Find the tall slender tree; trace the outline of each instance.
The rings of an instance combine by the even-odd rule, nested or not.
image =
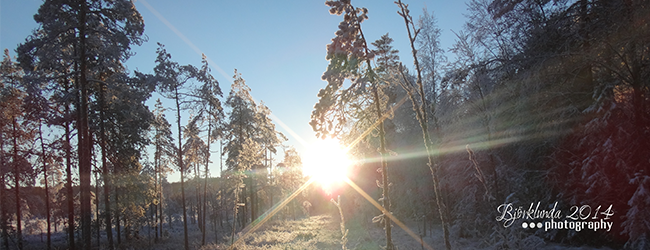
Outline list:
[[[184,163],[188,166],[187,169],[193,169],[195,174],[193,182],[195,187],[194,197],[196,200],[192,209],[192,219],[195,213],[197,215],[199,222],[199,229],[202,230],[201,216],[201,195],[199,194],[200,186],[200,168],[207,158],[206,145],[204,141],[200,136],[201,130],[198,123],[201,121],[202,116],[193,116],[183,130],[183,136],[186,140],[183,146],[183,154],[185,158]]]
[[[149,81],[153,81],[159,93],[167,98],[175,101],[176,119],[178,142],[178,146],[176,149],[176,156],[181,177],[181,191],[183,212],[184,234],[184,244],[186,249],[189,249],[189,241],[187,231],[187,208],[185,202],[185,173],[188,169],[184,160],[183,149],[184,149],[182,141],[183,133],[181,123],[181,111],[196,103],[197,99],[195,95],[191,92],[192,84],[214,84],[214,79],[209,73],[207,69],[207,61],[204,57],[204,66],[201,70],[191,65],[180,65],[176,62],[171,61],[171,55],[165,50],[163,45],[159,43],[159,47],[157,51],[156,67],[154,68],[155,76],[148,76]]]
[[[214,139],[223,137],[221,129],[224,115],[221,103],[218,97],[222,97],[222,92],[217,81],[210,73],[210,69],[208,66],[207,56],[203,55],[202,61],[202,66],[199,72],[199,76],[203,77],[202,81],[205,83],[196,90],[196,95],[201,108],[202,113],[204,113],[204,119],[207,120],[208,126],[207,130],[205,168],[204,172],[205,174],[203,188],[203,206],[202,210],[204,214],[200,223],[202,223],[202,245],[205,245],[207,205],[207,189],[209,173],[210,156],[211,154],[210,149],[211,143]]]
[[[396,2],[400,9],[398,13],[404,19],[411,48],[417,75],[417,79],[415,84],[409,81],[408,77],[404,77],[403,87],[407,92],[412,103],[418,121],[422,130],[424,143],[428,159],[428,165],[432,174],[433,185],[436,201],[443,229],[443,237],[446,249],[451,249],[451,245],[449,241],[448,223],[444,211],[444,202],[441,197],[438,174],[439,164],[435,157],[435,151],[429,131],[429,122],[428,120],[429,112],[428,108],[430,103],[426,98],[422,76],[422,70],[418,56],[416,47],[416,40],[422,29],[416,27],[409,13],[408,6],[400,1]],[[425,41],[425,46],[431,47],[429,52],[433,54],[429,63],[432,70],[435,70],[435,53],[437,53],[435,46],[436,39],[434,30],[431,38]],[[431,71],[430,74],[435,74],[435,71]],[[424,26],[428,28],[433,28],[431,27]]]
[[[28,100],[27,86],[25,77],[23,70],[9,57],[8,50],[5,50],[4,56],[1,67],[1,79],[3,87],[3,106],[6,106],[6,111],[3,113],[6,119],[3,123],[3,136],[8,138],[10,151],[2,152],[2,154],[8,154],[9,166],[11,167],[11,171],[4,172],[13,174],[16,227],[17,247],[22,250],[24,248],[22,208],[21,185],[29,182],[33,169],[29,161],[31,153],[28,142],[34,138],[36,129],[35,127],[37,122],[32,120],[35,117],[30,114],[30,104]]]
[[[110,250],[114,249],[113,238],[111,212],[111,204],[110,200],[111,186],[110,172],[108,162],[108,156],[107,145],[108,141],[106,128],[107,116],[106,118],[107,108],[106,94],[107,88],[106,84],[102,82],[99,87],[99,100],[98,98],[99,106],[99,144],[101,152],[102,176],[103,181],[104,201],[105,221],[108,246]]]
[[[256,108],[256,104],[250,93],[251,89],[246,84],[240,73],[235,70],[234,80],[229,95],[226,100],[225,105],[230,108],[225,126],[226,131],[225,138],[227,142],[223,149],[227,155],[226,163],[228,170],[237,173],[246,173],[257,163],[259,159],[256,154],[259,150],[259,145],[253,141],[255,130]],[[236,186],[242,186],[243,191],[236,190],[237,197],[241,202],[236,200],[235,203],[244,203],[243,210],[239,210],[239,206],[234,207],[237,218],[240,218],[240,225],[244,226],[247,221],[247,211],[250,206],[246,197],[246,190],[250,189],[250,185],[244,185],[246,178],[239,178],[240,183]],[[241,174],[237,174],[234,176],[243,177]]]
[[[312,112],[310,124],[319,137],[325,137],[329,135],[338,136],[350,118],[357,119],[368,124],[366,128],[378,131],[382,179],[381,184],[383,213],[374,220],[383,222],[386,238],[386,249],[392,250],[394,247],[391,234],[392,228],[390,216],[390,208],[388,166],[386,160],[387,150],[386,145],[384,121],[388,116],[384,112],[387,99],[381,90],[384,86],[378,81],[375,69],[371,63],[375,53],[370,50],[361,27],[362,22],[368,18],[366,8],[355,8],[350,1],[326,1],[326,5],[330,7],[330,14],[343,15],[344,19],[340,24],[336,36],[327,47],[327,57],[329,64],[322,78],[328,82],[326,88],[320,90],[318,95],[319,101]],[[343,88],[343,82],[347,79],[351,80],[351,86]],[[368,133],[362,133],[363,138]]]
[[[158,235],[162,236],[162,224],[164,216],[163,211],[164,198],[162,190],[162,181],[170,170],[169,165],[170,161],[169,157],[173,156],[176,153],[173,149],[173,141],[171,129],[171,125],[167,120],[164,113],[165,109],[162,104],[159,98],[155,103],[154,118],[152,125],[153,133],[154,133],[152,142],[155,149],[154,150],[155,185],[155,190],[157,198],[157,207],[155,229],[157,230],[156,235],[158,239]]]
[[[26,95],[24,100],[25,110],[25,118],[34,122],[35,126],[34,131],[35,136],[38,136],[40,147],[38,154],[38,160],[42,164],[43,182],[45,194],[45,203],[47,231],[47,246],[48,250],[52,248],[51,235],[51,208],[50,189],[48,176],[50,172],[48,166],[53,165],[53,157],[50,143],[45,141],[43,137],[43,125],[49,125],[52,123],[49,119],[51,112],[51,106],[45,95],[47,94],[41,81],[36,80],[35,76],[31,76],[27,76],[24,85],[26,91]]]

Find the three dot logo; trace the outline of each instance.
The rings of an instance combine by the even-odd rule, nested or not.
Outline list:
[[[522,228],[529,228],[533,229],[538,228],[542,228],[543,224],[540,222],[536,222],[538,223],[533,222],[527,223],[529,222],[523,222],[522,224]]]

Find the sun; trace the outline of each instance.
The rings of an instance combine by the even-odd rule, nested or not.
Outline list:
[[[330,184],[344,180],[347,176],[349,167],[353,162],[349,159],[347,151],[337,139],[326,139],[324,140],[320,140],[313,144],[308,150],[303,160],[303,170],[306,175],[311,177],[322,184]]]

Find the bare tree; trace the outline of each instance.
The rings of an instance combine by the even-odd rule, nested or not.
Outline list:
[[[428,159],[428,165],[432,174],[433,186],[437,205],[443,229],[443,237],[445,244],[447,250],[451,249],[451,245],[449,241],[449,232],[447,219],[444,212],[445,206],[441,196],[439,184],[439,179],[438,175],[439,163],[435,158],[434,147],[429,133],[428,114],[429,101],[426,99],[426,95],[422,78],[422,71],[419,60],[415,43],[418,35],[422,29],[417,28],[410,15],[407,5],[398,0],[396,3],[400,9],[397,13],[404,18],[405,23],[408,34],[417,75],[417,80],[415,85],[404,75],[404,82],[400,82],[408,94],[413,106],[418,121],[422,130],[424,143]]]

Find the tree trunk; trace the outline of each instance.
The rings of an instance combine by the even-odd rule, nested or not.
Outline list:
[[[117,241],[118,247],[121,243],[121,227],[120,218],[119,199],[120,189],[119,187],[115,187],[115,207],[116,205],[115,212],[115,222],[117,238]]]
[[[163,215],[163,208],[162,210],[163,203],[162,184],[161,161],[161,156],[162,152],[161,145],[157,144],[156,146],[156,150],[154,162],[155,166],[155,191],[158,198],[158,204],[155,206],[156,210],[156,221],[154,221],[155,225],[156,233],[156,242],[158,242],[159,236],[162,237],[163,233],[162,224],[164,216]],[[157,135],[161,132],[156,128],[156,133]]]
[[[235,196],[234,199],[233,198],[235,204],[234,205],[232,229],[231,240],[231,247],[234,243],[234,240],[235,236],[238,213],[239,204],[239,199],[238,195],[239,187],[236,187],[234,191]],[[240,185],[239,183],[236,185]]]
[[[159,151],[159,145],[156,145],[156,149],[154,157],[154,190],[156,197],[158,197],[159,187]],[[158,208],[161,201],[159,200],[158,199],[158,204],[154,204],[153,206],[154,212],[153,216],[154,216],[153,220],[155,233],[155,242],[157,243],[159,239],[158,223],[159,217]],[[158,129],[156,129],[156,134],[158,134]]]
[[[13,117],[12,125],[13,135],[13,155],[14,175],[14,186],[16,206],[17,238],[18,245],[18,249],[23,250],[22,224],[22,220],[21,219],[22,215],[20,201],[20,172],[18,160],[18,148],[17,139],[18,135],[17,130],[17,122],[15,117]]]
[[[201,203],[202,205],[202,198],[200,194],[201,184],[200,179],[199,164],[195,162],[195,188],[196,206],[195,204],[196,218],[197,222],[200,231],[204,230],[202,226],[201,220],[202,220],[203,213]]]
[[[87,8],[85,0],[80,1],[79,18],[80,23],[79,32],[79,64],[80,62],[79,80],[80,96],[78,124],[77,123],[79,142],[78,148],[79,160],[80,199],[81,209],[81,223],[83,247],[87,249],[91,247],[91,205],[90,194],[91,190],[90,186],[91,170],[91,146],[89,129],[88,124],[88,89],[86,75],[87,71],[86,48],[86,29],[85,25]]]
[[[74,210],[74,194],[72,180],[72,160],[71,143],[70,122],[66,119],[65,126],[65,136],[66,170],[66,179],[67,203],[68,213],[67,211],[68,219],[68,248],[71,250],[76,250],[74,234],[75,229]],[[65,114],[70,114],[69,107],[66,103]]]
[[[188,235],[186,205],[184,183],[184,170],[182,148],[182,140],[181,121],[180,102],[179,98],[178,87],[175,87],[175,97],[177,112],[178,141],[178,160],[181,177],[181,188],[182,204],[183,216],[184,238],[184,246],[185,250],[189,250],[189,242]]]
[[[393,250],[394,246],[392,242],[392,229],[391,220],[387,214],[390,210],[389,189],[388,175],[387,168],[386,153],[385,134],[382,110],[380,106],[380,101],[377,88],[376,83],[372,83],[374,84],[373,92],[374,100],[377,116],[380,121],[379,126],[380,153],[381,159],[382,185],[383,206],[384,210],[384,225],[386,237],[386,250]],[[371,65],[368,63],[369,67]]]
[[[97,226],[96,228],[97,244],[98,249],[100,246],[100,241],[101,237],[100,233],[101,229],[100,224],[100,218],[99,207],[100,202],[99,191],[99,184],[98,186],[99,180],[99,176],[98,172],[94,172],[95,180],[95,200],[96,204],[95,211],[96,219],[95,219]]]
[[[2,240],[5,247],[5,249],[9,249],[9,234],[7,231],[7,207],[6,207],[4,202],[0,202],[0,206],[2,209],[2,222],[1,220],[2,226]],[[6,194],[5,181],[5,175],[3,174],[0,178],[0,199],[5,200],[7,200]]]
[[[252,190],[252,186],[251,177],[247,177],[248,183],[245,188],[244,186],[244,193],[243,191],[244,197],[244,212],[242,218],[242,223],[241,227],[243,228],[247,226],[249,222],[249,215],[250,215],[249,211],[253,212],[252,211],[252,204],[251,206],[252,200],[252,192],[249,190]]]
[[[206,231],[206,227],[205,229],[206,223],[207,209],[206,205],[207,201],[207,192],[208,174],[208,170],[210,159],[210,149],[212,126],[212,121],[211,118],[208,122],[208,128],[207,149],[206,147],[207,154],[205,166],[205,177],[204,181],[203,200],[203,215],[202,222],[201,222],[203,226],[202,239],[202,245],[205,245]]]
[[[251,170],[250,185],[251,183],[250,192],[250,196],[251,218],[251,222],[255,220],[257,216],[257,196],[256,183],[257,167],[256,167]]]
[[[160,181],[159,194],[160,199],[159,204],[159,216],[158,221],[159,219],[159,225],[160,235],[162,238],[163,234],[163,223],[164,219],[163,206],[163,200],[164,196],[163,194],[162,177],[159,176]],[[168,223],[172,224],[171,223],[171,218]]]
[[[377,84],[374,78],[375,73],[373,72],[370,60],[366,58],[366,63],[369,70],[368,75],[370,75],[370,81],[372,84],[373,97],[376,111],[377,118],[379,122],[379,132],[380,148],[379,150],[381,163],[382,181],[382,206],[384,209],[383,214],[385,234],[386,236],[386,250],[392,250],[395,248],[392,241],[392,229],[391,220],[389,216],[390,210],[389,185],[386,156],[387,150],[386,151],[385,132],[383,118],[383,113],[381,107]],[[363,40],[365,41],[365,38],[360,28],[359,29]],[[370,54],[366,44],[365,48],[366,54]]]
[[[102,178],[104,183],[103,188],[104,193],[105,217],[105,222],[106,226],[105,230],[107,235],[108,247],[110,250],[114,249],[113,241],[111,211],[110,200],[111,180],[109,174],[109,170],[107,162],[107,154],[106,145],[108,141],[106,137],[105,127],[106,127],[105,120],[106,122],[106,106],[105,95],[106,87],[103,83],[100,93],[99,100],[101,106],[100,117],[100,127],[102,163]]]
[[[220,170],[219,174],[220,178],[220,208],[224,208],[225,206],[224,202],[225,198],[225,190],[224,179],[222,175],[223,173],[223,151],[222,153],[223,145],[223,141],[224,140],[220,139]],[[220,220],[219,222],[221,227],[223,228],[223,221],[224,217],[227,221],[228,216],[227,213],[227,209],[219,209],[224,210],[219,213],[220,215]]]
[[[41,155],[43,163],[44,182],[45,186],[45,200],[46,212],[47,234],[47,250],[51,250],[51,222],[50,199],[49,194],[48,171],[46,157],[45,147],[42,135],[42,122],[39,125],[39,137],[41,144]]]
[[[0,168],[0,220],[2,231],[2,244],[4,247],[4,249],[9,249],[9,238],[7,224],[7,208],[6,199],[7,195],[5,193],[6,188],[5,181],[5,175],[4,168]],[[4,138],[2,138],[2,133],[0,133],[0,152],[4,152]],[[1,162],[2,166],[6,166],[5,157],[0,157]]]

